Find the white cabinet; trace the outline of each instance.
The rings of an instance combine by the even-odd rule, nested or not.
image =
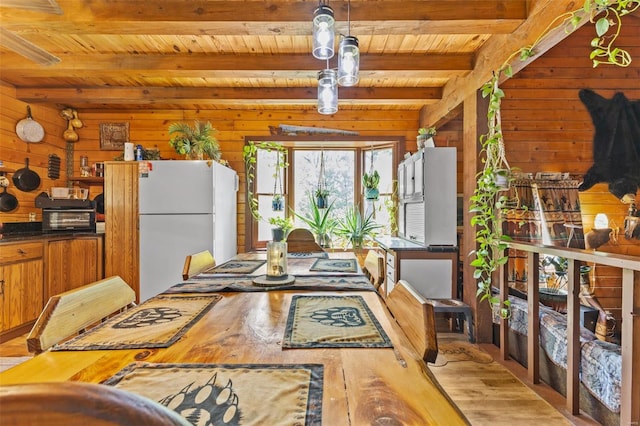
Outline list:
[[[457,202],[456,198],[457,188],[456,157],[456,149],[452,147],[427,147],[404,160],[398,169],[399,173],[398,179],[405,181],[404,197],[401,196],[399,206],[399,236],[425,246],[457,246]]]

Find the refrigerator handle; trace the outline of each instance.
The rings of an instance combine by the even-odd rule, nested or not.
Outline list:
[[[237,174],[235,175],[234,184],[235,188],[234,188],[237,193],[239,190],[239,176]]]

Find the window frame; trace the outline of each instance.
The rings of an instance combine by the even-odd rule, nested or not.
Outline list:
[[[257,144],[265,142],[279,143],[287,149],[287,157],[290,164],[284,171],[285,205],[287,209],[284,214],[289,216],[288,207],[294,198],[291,192],[294,182],[293,164],[294,158],[293,151],[300,150],[344,150],[355,151],[354,157],[356,165],[354,177],[362,176],[366,153],[373,149],[392,148],[392,170],[396,170],[400,160],[405,153],[405,138],[400,136],[376,137],[348,136],[275,136],[266,137],[252,136],[246,136],[245,145],[251,141]],[[263,250],[266,246],[266,241],[258,241],[258,222],[254,220],[250,212],[249,203],[245,202],[245,251]],[[359,203],[362,210],[363,191],[361,179],[354,178],[354,200]],[[253,185],[254,191],[257,187],[257,183],[254,179]],[[245,198],[247,189],[245,183]]]

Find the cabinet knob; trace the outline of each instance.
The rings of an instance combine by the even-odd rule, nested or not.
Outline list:
[[[19,254],[23,255],[27,254],[27,252],[20,248],[19,247],[18,252]]]
[[[4,293],[4,288],[5,280],[3,279],[1,280],[0,281],[0,295],[3,295]]]

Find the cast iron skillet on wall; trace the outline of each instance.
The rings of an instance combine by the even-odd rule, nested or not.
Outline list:
[[[16,197],[12,194],[7,192],[7,188],[5,186],[2,193],[0,193],[0,212],[10,212],[14,210],[18,207],[18,201]]]
[[[21,191],[25,192],[29,192],[34,190],[39,187],[41,181],[39,175],[34,171],[29,168],[29,160],[27,157],[25,160],[25,167],[18,170],[14,173],[12,179],[16,187]]]

